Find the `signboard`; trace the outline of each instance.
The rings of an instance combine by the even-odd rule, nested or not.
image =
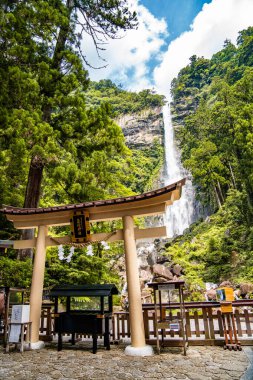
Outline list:
[[[227,302],[221,302],[221,312],[224,313],[231,313],[233,312],[232,301],[231,303]]]
[[[216,294],[218,302],[219,301],[234,301],[234,292],[232,288],[226,287],[222,287],[224,288],[220,288],[216,289]]]
[[[30,305],[13,305],[12,307],[11,322],[20,323],[25,323],[29,322],[30,309]]]
[[[233,309],[232,305],[232,301],[234,301],[234,293],[232,288],[227,287],[223,287],[223,288],[216,289],[217,300],[220,301],[221,307],[221,312],[224,313],[232,313]]]
[[[175,284],[166,284],[162,285],[158,285],[158,290],[174,290],[175,288]]]
[[[175,331],[179,331],[180,329],[180,324],[177,322],[173,323],[170,323],[169,325],[169,329]]]
[[[83,210],[82,211],[78,211],[74,212],[72,218],[70,219],[71,229],[71,234],[72,242],[77,243],[81,243],[85,242],[90,241],[90,229],[89,214],[87,211]]]
[[[9,334],[9,342],[14,343],[18,343],[21,331],[21,324],[29,322],[30,306],[31,305],[13,305],[12,310],[11,318],[11,322]]]

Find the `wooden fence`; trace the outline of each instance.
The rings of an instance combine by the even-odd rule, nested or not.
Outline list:
[[[186,316],[186,332],[188,339],[190,345],[223,345],[224,341],[224,335],[222,317],[220,310],[220,304],[216,302],[185,302]],[[244,345],[253,345],[253,300],[242,300],[233,302],[236,327],[240,342]],[[113,322],[113,340],[118,341],[125,338],[130,337],[129,313],[125,312],[115,312]],[[149,344],[156,344],[155,325],[155,313],[153,304],[144,304],[143,309],[144,323],[146,342]],[[165,345],[181,345],[182,341],[181,332],[166,329],[164,333]],[[165,304],[166,314],[180,317],[180,308],[178,303],[173,303],[169,304]]]
[[[186,316],[186,332],[188,339],[190,345],[222,345],[224,342],[224,336],[221,312],[220,311],[220,304],[216,302],[185,302]],[[240,342],[244,345],[253,345],[253,300],[239,300],[233,302],[235,321],[238,335]],[[113,313],[112,326],[112,341],[117,342],[131,337],[130,332],[129,313],[124,311]],[[146,342],[149,344],[156,344],[155,327],[155,313],[153,304],[143,304],[143,309],[144,323]],[[52,339],[53,333],[53,328],[54,320],[49,306],[45,306],[42,311],[41,325],[40,328],[41,339],[48,340]],[[165,330],[164,338],[165,345],[180,346],[182,342],[180,331]],[[164,304],[168,314],[180,316],[180,310],[178,302],[169,304]]]

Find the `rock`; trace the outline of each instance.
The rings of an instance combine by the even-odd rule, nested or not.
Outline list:
[[[149,109],[141,111],[140,113],[135,113],[122,115],[116,120],[115,120],[117,124],[121,126],[123,133],[125,137],[127,146],[131,148],[140,149],[151,146],[156,138],[163,144],[164,133],[163,128],[163,120],[162,109],[159,107],[149,108]]]
[[[150,252],[147,257],[147,263],[151,266],[152,266],[156,263],[156,259],[155,254],[154,252]]]
[[[249,283],[242,283],[240,286],[240,294],[242,298],[243,296],[243,298],[247,296],[249,293],[253,291],[253,284]]]
[[[233,288],[233,286],[230,281],[224,281],[218,286],[221,287],[228,287]]]
[[[205,294],[206,300],[211,301],[217,300],[216,299],[216,291],[215,289],[211,289],[207,291],[206,292]]]
[[[156,276],[162,277],[168,280],[173,280],[173,275],[169,269],[164,266],[160,264],[154,264],[152,270],[153,270],[153,274]]]
[[[173,273],[178,276],[180,276],[182,273],[182,269],[183,269],[179,264],[175,264],[172,268],[172,273]]]
[[[156,275],[153,279],[153,282],[162,282],[166,283],[168,280],[165,279],[165,278],[157,276],[156,278]]]

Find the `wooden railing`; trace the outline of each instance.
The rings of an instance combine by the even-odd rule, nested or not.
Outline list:
[[[54,321],[52,310],[52,306],[50,305],[43,305],[41,312],[40,327],[40,339],[42,339],[46,341],[48,341],[52,340],[53,334],[53,329],[54,331],[53,325]]]
[[[220,304],[216,302],[185,302],[186,318],[186,331],[188,339],[190,345],[219,345],[224,343],[224,336],[222,320],[222,316],[220,310]],[[243,345],[253,345],[253,300],[239,300],[233,302],[235,320],[238,337]],[[130,338],[129,312],[120,311],[113,314],[112,327],[112,339],[115,343],[126,338]],[[156,344],[155,327],[155,316],[153,304],[143,304],[143,313],[146,342],[149,344]],[[41,338],[47,340],[52,339],[53,331],[53,319],[50,307],[45,307],[42,311],[42,315],[40,329]],[[180,331],[165,330],[165,344],[179,346],[182,340]],[[164,305],[167,311],[167,315],[178,315],[180,318],[180,310],[178,302]]]
[[[186,316],[186,333],[188,338],[189,344],[196,345],[216,345],[223,344],[224,340],[224,334],[222,320],[222,316],[220,310],[220,304],[216,302],[185,302]],[[247,345],[253,345],[253,300],[242,300],[233,302],[236,327],[238,336],[242,344]],[[113,331],[113,340],[118,341],[127,337],[130,337],[129,312],[114,312]],[[143,313],[146,342],[152,344],[156,344],[155,327],[155,316],[153,304],[143,304]],[[164,334],[165,340],[169,345],[180,345],[182,340],[180,331],[165,330]],[[167,315],[178,315],[180,318],[180,308],[178,303],[164,304]]]

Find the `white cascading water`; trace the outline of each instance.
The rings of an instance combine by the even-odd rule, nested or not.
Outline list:
[[[173,183],[183,178],[187,178],[185,186],[183,186],[182,194],[180,200],[176,201],[170,206],[167,207],[165,218],[165,222],[167,229],[167,236],[171,238],[182,234],[185,229],[193,222],[194,210],[194,190],[191,182],[189,178],[189,173],[181,166],[180,155],[176,148],[176,145],[174,141],[174,133],[169,103],[163,107],[163,113],[165,136],[165,169],[164,182],[165,186]]]
[[[176,145],[174,141],[174,134],[171,117],[169,105],[165,105],[163,108],[163,112],[165,141],[165,173],[163,178],[161,179],[165,186],[173,183],[183,178],[188,177],[186,183],[183,187],[181,198],[170,206],[168,206],[165,217],[165,221],[157,220],[155,224],[160,223],[163,225],[165,224],[167,228],[167,237],[171,238],[181,234],[190,225],[193,220],[194,212],[194,190],[191,182],[189,178],[189,173],[181,166],[180,155],[176,148]],[[144,239],[138,242],[137,250],[139,271],[139,276],[143,282],[152,281],[153,275],[149,267],[157,262],[158,251],[154,243],[154,239]]]

